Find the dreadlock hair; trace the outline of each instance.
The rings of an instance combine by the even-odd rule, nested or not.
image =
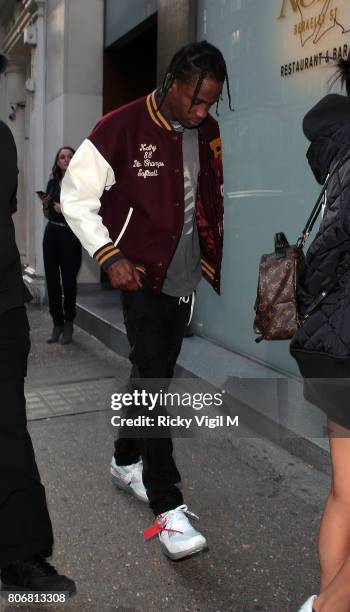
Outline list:
[[[330,81],[330,89],[340,80],[342,89],[344,85],[348,96],[350,97],[350,55],[345,59],[342,58],[337,61],[337,69]]]
[[[55,158],[54,164],[53,165],[51,174],[53,178],[60,181],[62,178],[62,172],[58,165],[58,161],[60,154],[62,150],[67,149],[72,152],[73,156],[75,152],[75,151],[72,147],[68,146],[62,146],[57,152]]]
[[[160,98],[157,107],[161,107],[170,88],[176,79],[186,82],[192,82],[197,78],[196,84],[191,103],[191,107],[193,106],[204,80],[209,78],[226,84],[230,111],[234,110],[231,103],[231,95],[229,81],[226,64],[222,54],[218,48],[203,40],[204,41],[189,44],[180,49],[173,57],[168,67],[160,89]],[[219,99],[216,105],[216,114],[219,115],[218,111]],[[222,93],[219,98],[222,100]]]

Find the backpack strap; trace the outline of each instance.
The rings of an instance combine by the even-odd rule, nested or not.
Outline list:
[[[323,199],[327,189],[329,183],[331,179],[337,173],[339,169],[343,164],[349,157],[347,157],[348,148],[347,146],[347,151],[338,161],[335,165],[333,169],[329,174],[324,184],[320,194],[315,204],[303,230],[302,231],[297,241],[297,247],[303,248],[304,245],[310,234],[319,215],[322,208]]]

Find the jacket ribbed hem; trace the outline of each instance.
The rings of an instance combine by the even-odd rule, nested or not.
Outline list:
[[[108,243],[96,251],[93,256],[104,270],[107,270],[112,264],[121,259],[125,257],[125,256],[120,250],[116,248],[112,242]]]
[[[290,351],[291,355],[296,359],[301,375],[305,378],[350,378],[350,356],[335,356],[327,353],[301,349],[291,348]]]
[[[306,401],[318,407],[326,416],[330,421],[346,429],[350,429],[350,410],[349,405],[350,383],[350,357],[339,357],[324,353],[304,350],[300,349],[291,349],[290,352],[297,362],[301,373],[304,378],[304,383],[303,390]]]

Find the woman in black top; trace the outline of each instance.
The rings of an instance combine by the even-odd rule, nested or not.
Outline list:
[[[81,265],[82,251],[80,242],[70,229],[61,211],[60,202],[61,183],[67,168],[75,151],[70,147],[61,147],[57,153],[52,171],[52,177],[47,184],[46,195],[43,199],[44,213],[48,220],[44,235],[43,246],[44,263],[50,313],[52,317],[54,326],[50,337],[46,342],[51,343],[60,341],[62,345],[72,342],[73,328],[73,321],[76,315],[77,275]]]
[[[326,503],[319,534],[320,584],[320,595],[311,595],[299,612],[350,612],[350,409],[349,405],[350,381],[350,59],[339,61],[339,70],[337,76],[346,87],[347,95],[329,94],[320,100],[305,116],[303,126],[305,134],[310,142],[307,156],[315,177],[320,184],[324,183],[328,174],[332,174],[327,187],[323,217],[318,231],[306,255],[305,264],[298,280],[298,303],[300,315],[309,315],[295,333],[291,345],[291,353],[297,361],[304,380],[304,392],[306,399],[323,410],[328,418],[328,430],[332,468],[331,488]],[[316,298],[322,298],[314,309],[306,312]],[[332,170],[341,162],[337,172]]]

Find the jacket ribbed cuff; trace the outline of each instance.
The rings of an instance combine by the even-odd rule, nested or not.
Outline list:
[[[112,264],[121,259],[126,257],[120,250],[116,248],[112,242],[110,242],[103,246],[95,252],[93,256],[104,270],[107,270]]]

